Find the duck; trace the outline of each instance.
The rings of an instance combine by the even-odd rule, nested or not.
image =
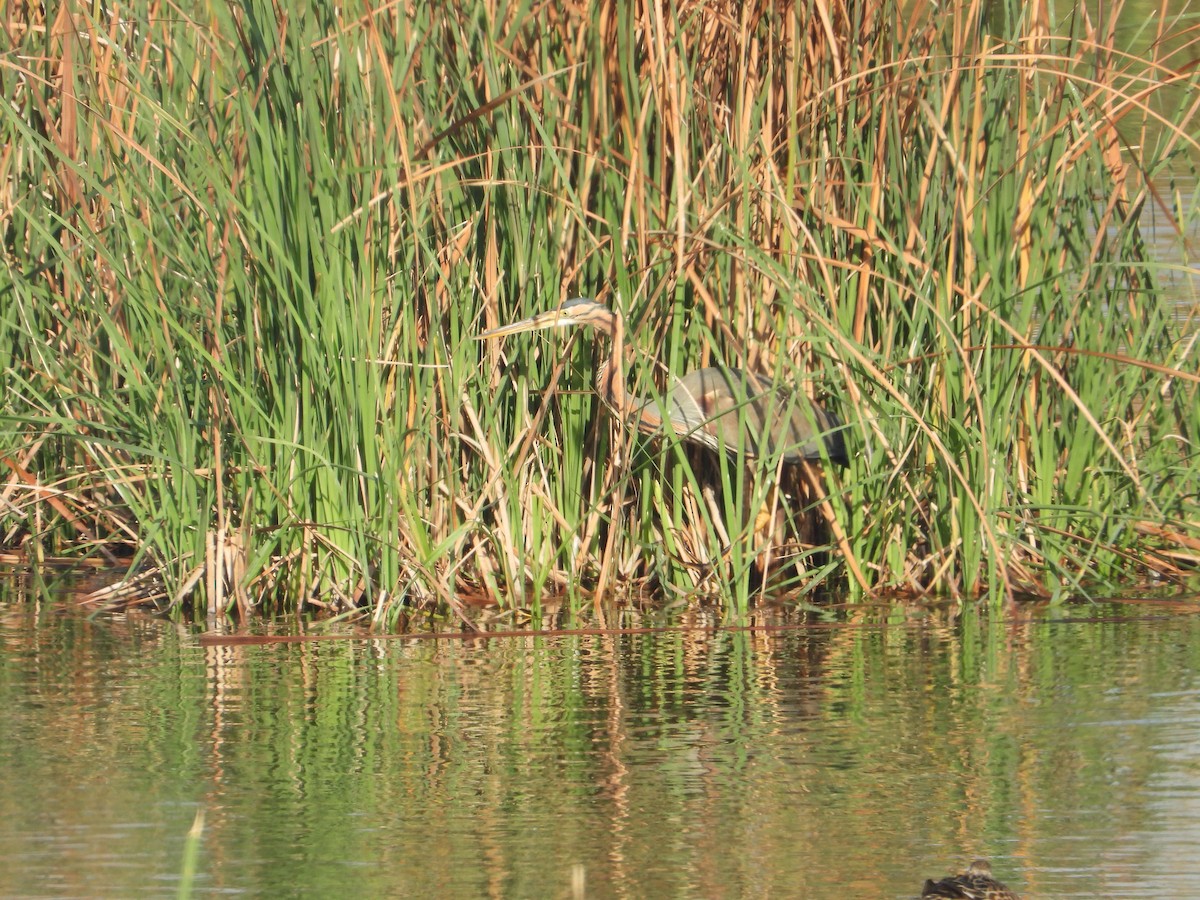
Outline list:
[[[944,900],[1019,900],[1018,895],[1001,882],[993,877],[990,864],[986,859],[975,859],[964,872],[935,881],[931,879],[926,880],[921,894],[921,898],[944,898]]]

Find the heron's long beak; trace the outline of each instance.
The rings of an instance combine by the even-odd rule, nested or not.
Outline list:
[[[559,309],[543,312],[528,318],[492,329],[475,336],[477,340],[484,340],[517,333],[557,327],[568,327],[578,324],[577,320],[570,316],[561,314]]]

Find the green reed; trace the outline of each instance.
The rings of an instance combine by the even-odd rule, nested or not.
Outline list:
[[[0,67],[4,174],[0,349],[8,389],[0,407],[0,457],[6,462],[0,540],[37,556],[131,552],[163,605],[189,602],[198,610],[363,609],[385,624],[416,608],[466,615],[463,594],[478,590],[536,610],[547,591],[564,592],[575,610],[597,592],[719,597],[741,610],[756,592],[848,586],[850,590],[1061,595],[1194,570],[1200,533],[1195,455],[1200,428],[1194,322],[1174,315],[1138,233],[1138,211],[1152,205],[1185,219],[1161,188],[1172,166],[1196,164],[1192,37],[1180,26],[1137,58],[1122,54],[1079,13],[1030,23],[1015,3],[992,15],[971,4],[935,16],[882,2],[848,11],[822,4],[760,12],[732,4],[679,5],[667,21],[628,3],[600,4],[585,14],[476,4],[381,7],[351,19],[330,5],[250,1],[162,19],[133,3],[120,21],[79,10],[50,22],[22,6]],[[599,295],[627,316],[630,388],[659,393],[666,372],[719,363],[754,369],[814,395],[846,421],[852,466],[820,475],[820,494],[777,491],[778,458],[723,465],[674,441],[641,440],[610,418],[589,388],[601,354],[589,334],[522,336],[480,345],[476,333],[576,295]],[[804,562],[761,576],[761,511],[771,507],[793,534],[807,515],[824,523],[820,540],[784,549]]]

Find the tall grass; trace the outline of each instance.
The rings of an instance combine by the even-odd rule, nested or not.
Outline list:
[[[36,557],[126,552],[160,603],[208,610],[362,609],[388,625],[415,608],[467,614],[463,598],[478,591],[536,609],[546,591],[565,591],[574,605],[640,590],[719,597],[742,609],[759,580],[755,509],[787,503],[777,458],[723,466],[675,443],[637,440],[589,392],[598,353],[588,335],[473,342],[475,333],[578,294],[602,296],[630,322],[629,386],[653,395],[667,372],[720,363],[760,370],[819,399],[846,420],[853,461],[805,502],[835,525],[784,574],[791,586],[1048,597],[1194,571],[1200,546],[1200,399],[1194,317],[1176,315],[1137,226],[1148,205],[1189,227],[1168,179],[1196,165],[1196,32],[1191,18],[1160,15],[1139,56],[1119,51],[1114,25],[1140,15],[1132,5],[1095,24],[1081,8],[967,3],[948,9],[890,3],[516,5],[489,2],[341,7],[251,0],[193,7],[61,5],[53,21],[32,4],[7,7],[2,55],[0,356],[8,389],[0,403],[0,541]]]

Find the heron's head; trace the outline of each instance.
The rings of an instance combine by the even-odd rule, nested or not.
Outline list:
[[[583,325],[600,328],[611,333],[615,314],[606,306],[596,300],[585,298],[575,298],[567,301],[555,309],[543,312],[528,318],[492,329],[476,336],[481,340],[522,332],[554,328],[564,328]]]

